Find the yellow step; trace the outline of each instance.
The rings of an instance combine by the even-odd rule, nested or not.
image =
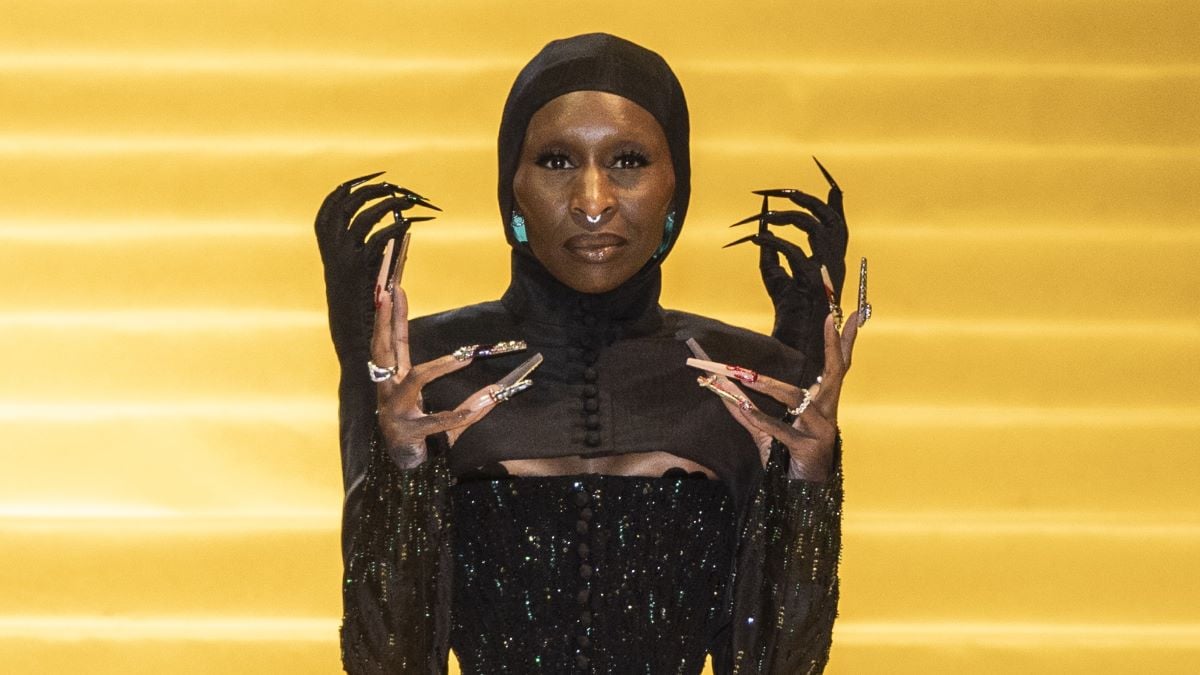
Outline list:
[[[336,513],[342,497],[334,399],[251,399],[230,396],[204,401],[120,401],[73,405],[55,401],[22,405],[11,402],[0,408],[9,471],[0,476],[0,514],[126,513],[135,515]],[[995,406],[868,405],[855,396],[844,404],[840,421],[845,440],[848,508],[903,513],[996,511],[1131,514],[1174,521],[1200,508],[1191,478],[1200,468],[1195,450],[1200,424],[1183,409],[1095,408],[1018,408]]]
[[[493,4],[476,0],[409,6],[404,11],[380,12],[375,4],[359,1],[332,6],[300,1],[287,14],[272,6],[250,6],[226,0],[190,6],[150,5],[129,0],[106,2],[104,11],[89,13],[85,22],[71,13],[74,3],[58,0],[15,8],[0,37],[11,51],[84,52],[119,48],[134,52],[268,53],[292,50],[307,54],[398,55],[413,57],[485,55],[525,60],[547,40],[601,27],[661,50],[669,59],[826,60],[1000,61],[1087,64],[1098,61],[1120,64],[1188,62],[1196,55],[1191,27],[1200,21],[1196,6],[1172,1],[1137,6],[1113,0],[1089,3],[1021,1],[999,5],[978,0],[947,5],[919,2],[891,6],[863,0],[807,8],[787,5],[736,6],[717,3],[664,3],[651,7],[629,0],[615,1],[584,15],[570,5],[539,5],[516,9],[516,17],[497,15]]]
[[[1200,362],[1195,353],[1200,327],[1188,321],[1135,324],[1111,322],[948,320],[912,317],[892,319],[886,314],[867,325],[858,348],[848,396],[857,403],[1036,407],[1200,407]],[[84,364],[77,373],[89,386],[72,394],[72,401],[218,399],[236,390],[243,397],[330,397],[335,391],[339,371],[322,311],[175,310],[153,311],[71,311],[0,314],[10,322],[0,336],[0,352],[19,356],[0,371],[0,388],[30,403],[62,399],[63,378],[46,376],[64,364]],[[709,298],[709,305],[735,323],[769,330],[771,314],[735,314],[737,297]],[[877,307],[890,309],[886,291],[876,295]],[[1137,343],[1137,358],[1121,353]],[[1150,377],[1155,386],[1129,386]]]
[[[928,142],[1031,143],[1196,146],[1200,133],[1186,112],[1200,103],[1200,72],[1172,68],[1094,71],[1016,65],[1006,69],[989,65],[789,64],[705,61],[679,69],[689,97],[696,138],[786,139],[815,144]],[[13,65],[0,83],[0,95],[10,102],[5,127],[38,136],[137,137],[152,129],[155,136],[306,136],[377,137],[383,129],[408,138],[441,137],[487,138],[496,132],[500,105],[517,70],[507,62],[482,62],[449,69],[454,61],[434,62],[390,75],[422,83],[406,89],[399,105],[394,89],[377,86],[381,70],[388,73],[389,61],[379,58],[376,70],[357,63],[313,69],[298,61],[294,69],[261,69],[252,61],[221,68],[188,70],[186,65],[147,67],[116,51],[94,61]],[[88,106],[62,106],[62,100],[88,99]],[[866,113],[878,110],[892,111],[885,119]]]

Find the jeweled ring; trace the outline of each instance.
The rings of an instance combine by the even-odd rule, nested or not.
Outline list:
[[[791,408],[787,410],[788,414],[794,417],[798,417],[803,414],[812,402],[812,397],[811,392],[807,389],[803,389],[803,399],[797,408]]]
[[[396,366],[386,368],[378,366],[372,361],[367,361],[369,376],[372,382],[381,383],[389,380],[398,372]]]

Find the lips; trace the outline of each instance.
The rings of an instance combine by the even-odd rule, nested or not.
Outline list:
[[[628,242],[624,237],[610,233],[587,233],[576,235],[566,240],[563,246],[571,254],[587,262],[596,263],[606,262],[615,257]]]

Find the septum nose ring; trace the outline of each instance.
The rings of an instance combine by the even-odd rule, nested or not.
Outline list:
[[[594,217],[585,214],[585,217],[588,223],[593,224],[598,224],[602,218],[602,214],[599,214]]]

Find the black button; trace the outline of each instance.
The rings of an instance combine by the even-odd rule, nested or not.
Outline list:
[[[585,435],[585,442],[587,446],[594,447],[599,446],[601,442],[601,437],[598,431],[588,431]]]
[[[580,621],[582,625],[586,626],[590,626],[592,622],[592,615],[590,611],[585,610],[580,613]]]
[[[598,394],[598,387],[592,384],[584,385],[583,392],[584,396],[589,397],[596,397]]]
[[[590,398],[585,400],[584,407],[587,412],[592,413],[597,412],[599,407],[598,401],[594,398]]]
[[[576,529],[579,534],[587,534],[589,526],[585,520],[579,520],[576,524]]]
[[[586,559],[590,553],[590,549],[587,543],[580,543],[577,549],[578,554],[581,558]],[[580,601],[583,602],[583,600]]]
[[[579,591],[577,595],[577,602],[581,605],[585,605],[588,603],[590,596],[590,589],[584,589]]]
[[[600,425],[600,419],[598,415],[594,414],[591,414],[586,417],[586,425],[587,429],[591,430],[595,430],[599,429]]]
[[[584,371],[584,377],[585,381],[591,383],[596,381],[598,376],[597,370],[592,367],[587,367]]]
[[[590,500],[590,496],[587,492],[581,491],[576,493],[575,498],[576,505],[583,506],[587,504]]]
[[[593,568],[589,565],[585,563],[580,565],[579,569],[579,573],[582,578],[586,579],[590,579],[593,573]]]
[[[593,513],[591,509],[586,507],[581,510],[580,515],[581,520],[590,522],[593,516]]]
[[[577,637],[577,643],[580,647],[585,648],[589,647],[591,643],[590,644],[590,640],[587,636],[581,635]]]

